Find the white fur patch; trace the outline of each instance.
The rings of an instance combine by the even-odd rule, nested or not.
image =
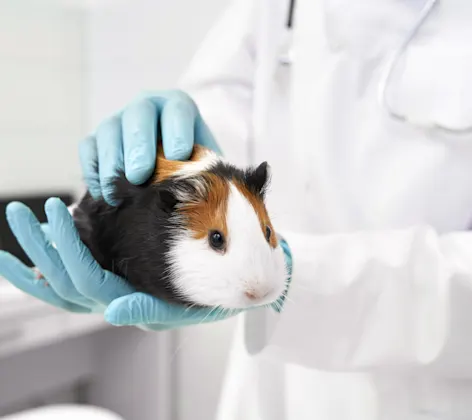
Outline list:
[[[208,150],[200,160],[196,161],[186,162],[182,169],[180,169],[173,174],[173,177],[179,179],[184,179],[189,180],[196,189],[200,195],[204,195],[207,187],[202,179],[197,176],[208,170],[213,166],[220,161],[219,156],[215,153],[209,150]],[[196,198],[189,195],[187,191],[182,191],[177,189],[174,192],[179,200],[185,202],[191,202]]]
[[[222,255],[211,248],[207,238],[196,240],[188,233],[184,233],[175,240],[169,252],[173,281],[183,296],[201,305],[216,306],[229,309],[268,304],[278,299],[284,291],[287,277],[284,255],[280,246],[273,250],[267,242],[254,209],[244,196],[231,184],[227,215],[228,236],[226,253]],[[246,293],[258,296],[250,300]]]
[[[197,161],[187,162],[182,168],[175,172],[174,176],[181,178],[187,178],[192,177],[201,173],[208,170],[213,165],[220,161],[218,155],[213,152],[208,150],[205,153],[204,157]]]

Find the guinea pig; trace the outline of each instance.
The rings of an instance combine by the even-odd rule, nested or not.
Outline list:
[[[196,145],[189,161],[168,161],[164,157],[162,148],[159,144],[156,171],[147,183],[137,186],[128,182],[123,172],[112,179],[113,197],[119,204],[113,208],[102,199],[94,200],[88,192],[71,212],[82,240],[102,267],[121,276],[137,290],[167,301],[197,307],[219,307],[227,309],[239,309],[270,304],[280,298],[284,293],[288,277],[284,256],[266,208],[265,199],[269,181],[269,169],[266,162],[254,168],[242,170],[226,162],[214,152]]]

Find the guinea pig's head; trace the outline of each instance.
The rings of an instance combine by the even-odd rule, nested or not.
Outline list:
[[[168,281],[182,300],[200,306],[216,306],[228,309],[244,308],[269,304],[280,298],[284,293],[288,276],[284,255],[265,205],[265,198],[269,180],[269,166],[264,162],[256,168],[241,170],[219,160],[209,160],[205,162],[192,162],[157,184],[160,207],[168,213],[166,237],[167,245],[166,257]]]

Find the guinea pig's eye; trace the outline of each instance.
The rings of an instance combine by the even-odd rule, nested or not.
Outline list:
[[[270,227],[268,226],[266,226],[265,233],[265,237],[268,242],[270,241],[271,236],[272,232]]]
[[[211,231],[209,235],[209,242],[211,247],[216,250],[221,250],[224,248],[225,244],[225,240],[223,234],[218,231]]]

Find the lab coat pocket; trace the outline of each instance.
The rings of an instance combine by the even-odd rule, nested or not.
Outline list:
[[[472,44],[464,40],[460,42],[452,42],[444,39],[440,42],[433,42],[425,44],[407,46],[405,51],[391,68],[391,75],[386,84],[384,95],[390,111],[411,123],[433,128],[441,127],[452,135],[463,135],[472,132]]]

